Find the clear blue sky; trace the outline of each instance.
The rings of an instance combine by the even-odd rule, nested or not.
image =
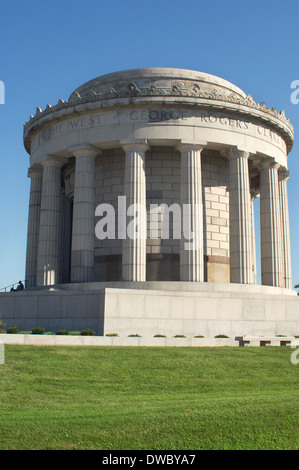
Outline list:
[[[0,78],[6,85],[6,103],[0,106],[0,147],[1,169],[0,175],[1,217],[0,240],[0,287],[24,279],[29,191],[29,182],[27,175],[29,159],[22,142],[23,125],[39,105],[43,110],[48,103],[54,105],[61,98],[66,100],[76,87],[97,76],[120,70],[143,67],[170,67],[192,69],[216,75],[230,81],[252,95],[254,99],[278,110],[284,109],[295,128],[295,145],[289,157],[289,168],[291,176],[289,183],[289,196],[293,275],[293,284],[299,282],[299,249],[297,238],[299,227],[297,202],[299,193],[299,168],[297,135],[299,137],[299,105],[290,103],[291,81],[299,79],[299,59],[298,55],[299,33],[299,0],[251,0],[247,2],[238,0],[170,0],[129,0],[125,1],[79,0],[2,0],[0,7]]]

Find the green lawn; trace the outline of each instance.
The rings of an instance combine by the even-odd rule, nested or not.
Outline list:
[[[64,449],[145,450],[212,449],[299,449],[299,365],[293,365],[289,359],[293,350],[287,347],[275,348],[200,348],[66,347],[11,346],[5,346],[5,364],[0,366],[0,450],[11,449]]]

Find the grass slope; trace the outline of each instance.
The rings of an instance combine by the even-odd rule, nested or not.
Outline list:
[[[299,449],[299,367],[290,363],[291,348],[198,348],[68,347],[12,346],[6,345],[6,365],[0,365],[0,450],[11,449],[81,449],[130,450],[143,449],[150,450],[207,449]]]

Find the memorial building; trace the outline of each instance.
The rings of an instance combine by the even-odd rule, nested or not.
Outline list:
[[[290,237],[287,190],[288,157],[293,145],[293,128],[283,112],[255,102],[252,96],[226,80],[201,72],[168,68],[149,68],[123,71],[101,76],[78,87],[69,98],[43,110],[39,108],[24,126],[24,144],[30,158],[28,175],[31,181],[28,228],[26,272],[26,289],[21,295],[28,305],[28,316],[23,313],[24,328],[42,318],[48,329],[90,327],[100,335],[114,332],[120,335],[138,333],[143,336],[183,334],[213,336],[220,333],[230,336],[252,334],[299,334],[299,308],[296,292],[292,290]],[[254,219],[254,201],[257,197],[260,208],[260,233],[256,234]],[[256,258],[256,237],[260,237],[260,263]],[[257,268],[260,264],[261,284],[257,286]],[[135,223],[129,237],[129,226],[135,218]]]

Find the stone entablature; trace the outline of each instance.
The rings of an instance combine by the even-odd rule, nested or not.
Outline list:
[[[252,159],[257,155],[264,156],[268,153],[283,166],[287,167],[287,162],[285,158],[287,151],[286,142],[277,131],[272,130],[249,116],[245,119],[227,112],[220,113],[216,111],[199,109],[193,110],[185,108],[177,109],[163,106],[154,108],[131,108],[116,110],[108,110],[101,112],[82,114],[71,117],[66,116],[64,121],[50,125],[37,133],[32,139],[31,148],[32,162],[38,162],[42,159],[45,152],[52,153],[59,153],[68,151],[64,147],[66,139],[73,139],[74,133],[81,132],[80,144],[84,140],[93,145],[108,148],[127,138],[134,131],[136,139],[143,138],[161,143],[166,140],[170,141],[174,144],[180,140],[194,137],[199,139],[203,131],[210,148],[229,145],[234,135],[235,145],[248,148],[253,154]],[[168,135],[167,139],[161,137],[161,130],[163,126]],[[107,141],[110,131],[111,137]],[[158,130],[155,124],[159,126]]]

